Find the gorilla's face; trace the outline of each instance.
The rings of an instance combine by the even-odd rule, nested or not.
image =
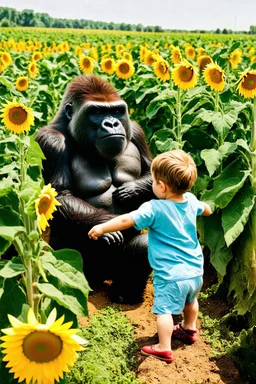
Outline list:
[[[69,126],[71,134],[80,147],[81,147],[92,153],[96,154],[107,159],[112,159],[123,153],[127,145],[131,138],[131,129],[130,122],[127,110],[127,105],[123,100],[109,103],[105,102],[86,102],[76,110],[73,108],[71,120]]]

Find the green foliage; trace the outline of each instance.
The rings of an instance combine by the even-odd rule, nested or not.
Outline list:
[[[249,381],[251,384],[255,383],[256,373],[256,348],[255,350],[256,342],[256,328],[254,327],[248,330],[242,330],[237,340],[234,344],[230,350],[230,353],[235,362],[238,364],[239,369],[242,378]]]
[[[136,345],[134,335],[134,329],[129,320],[126,316],[118,312],[118,309],[107,307],[92,317],[90,326],[83,328],[81,336],[87,339],[89,342],[84,352],[79,353],[79,357],[74,367],[71,372],[67,374],[67,382],[70,384],[88,383],[93,384],[139,384],[140,382],[133,371],[136,367]]]

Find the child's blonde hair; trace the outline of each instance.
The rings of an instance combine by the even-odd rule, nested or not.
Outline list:
[[[191,189],[195,182],[197,178],[197,171],[195,163],[191,156],[182,150],[173,150],[161,154],[154,158],[151,167],[151,171],[153,175],[157,182],[161,181],[171,188],[173,192],[178,194],[182,194]]]

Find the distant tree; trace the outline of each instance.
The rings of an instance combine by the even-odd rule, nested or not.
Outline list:
[[[215,32],[216,34],[220,34],[221,32],[221,31],[218,27]]]
[[[154,28],[154,32],[163,32],[163,31],[162,27],[158,26],[155,26]]]
[[[222,32],[222,34],[228,34],[228,31],[225,27]]]
[[[3,27],[10,27],[10,22],[7,18],[3,18],[1,21],[1,22],[0,26]]]
[[[141,32],[145,29],[144,28],[142,24],[137,24],[136,27],[136,31]]]
[[[256,34],[256,26],[250,26],[249,31],[250,34]]]

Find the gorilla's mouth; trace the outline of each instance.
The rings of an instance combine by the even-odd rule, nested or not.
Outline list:
[[[107,134],[101,137],[100,140],[105,139],[110,137],[113,138],[125,138],[125,135],[123,134],[116,134],[110,133],[112,134]]]

